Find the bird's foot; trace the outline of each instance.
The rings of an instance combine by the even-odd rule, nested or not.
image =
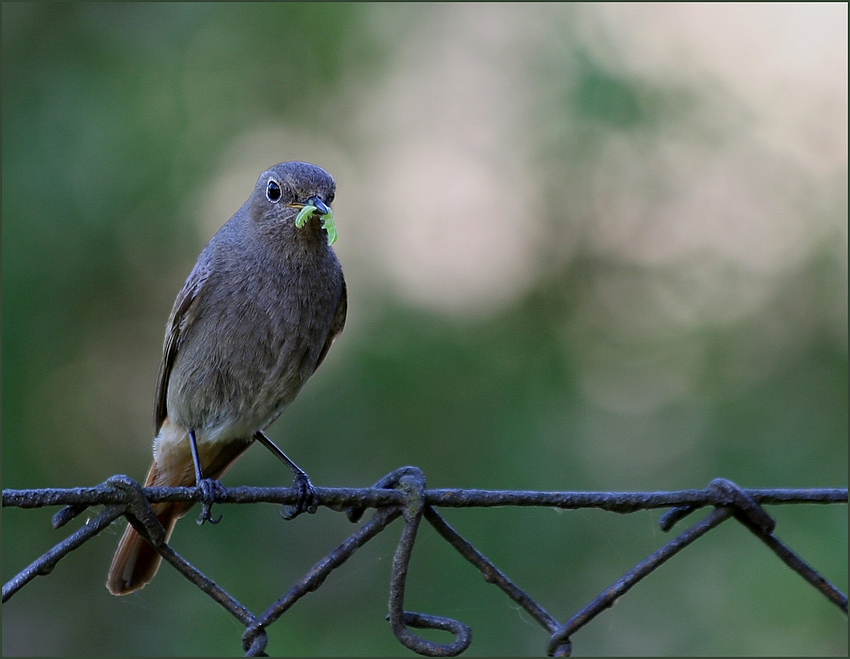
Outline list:
[[[216,518],[213,518],[211,510],[217,496],[226,494],[226,490],[219,480],[203,478],[197,482],[197,486],[201,491],[203,509],[197,520],[198,525],[202,525],[206,522],[213,524],[217,524],[221,521],[222,515],[220,515]]]
[[[298,492],[297,500],[294,506],[284,506],[281,516],[286,520],[291,520],[305,512],[313,514],[317,511],[318,503],[318,496],[315,489],[306,473],[300,470],[300,473],[296,473],[293,486]]]

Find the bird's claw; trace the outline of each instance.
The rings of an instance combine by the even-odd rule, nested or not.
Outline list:
[[[306,473],[301,472],[295,476],[293,486],[298,492],[297,500],[294,506],[284,506],[281,516],[288,521],[305,512],[313,514],[317,511],[318,503],[318,496],[315,489]]]
[[[212,515],[211,510],[217,495],[223,495],[226,491],[223,485],[217,480],[205,478],[197,482],[197,487],[201,490],[203,509],[197,520],[198,525],[203,525],[206,521],[214,525],[219,523],[222,518],[222,514],[215,518]]]

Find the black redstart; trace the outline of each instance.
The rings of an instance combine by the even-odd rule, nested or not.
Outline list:
[[[343,330],[347,306],[346,286],[340,264],[330,244],[336,236],[330,208],[336,188],[333,178],[321,167],[301,162],[284,162],[262,173],[251,196],[205,247],[176,300],[168,321],[155,398],[153,460],[145,486],[210,486],[228,470],[255,439],[264,444],[293,470],[302,495],[313,494],[309,478],[262,433],[296,396],[325,357],[336,336]],[[155,575],[162,558],[130,525],[118,545],[106,583],[111,594],[123,595],[144,587]],[[177,520],[190,510],[192,502],[154,503],[153,509],[169,537]],[[296,514],[306,508],[302,498],[295,510]],[[201,519],[210,519],[208,505]]]

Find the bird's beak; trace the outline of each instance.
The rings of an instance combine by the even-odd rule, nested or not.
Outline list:
[[[308,199],[308,204],[314,206],[316,209],[316,213],[320,215],[327,215],[330,211],[329,207],[320,199],[316,195]]]
[[[286,205],[292,208],[302,209],[306,206],[312,206],[316,209],[313,213],[320,215],[326,215],[331,212],[329,207],[317,196],[310,197],[306,203],[295,202],[291,202]]]

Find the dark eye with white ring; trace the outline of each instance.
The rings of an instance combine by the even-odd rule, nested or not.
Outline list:
[[[266,194],[268,199],[273,203],[277,203],[281,199],[282,193],[280,186],[274,179],[270,179],[267,184]]]

